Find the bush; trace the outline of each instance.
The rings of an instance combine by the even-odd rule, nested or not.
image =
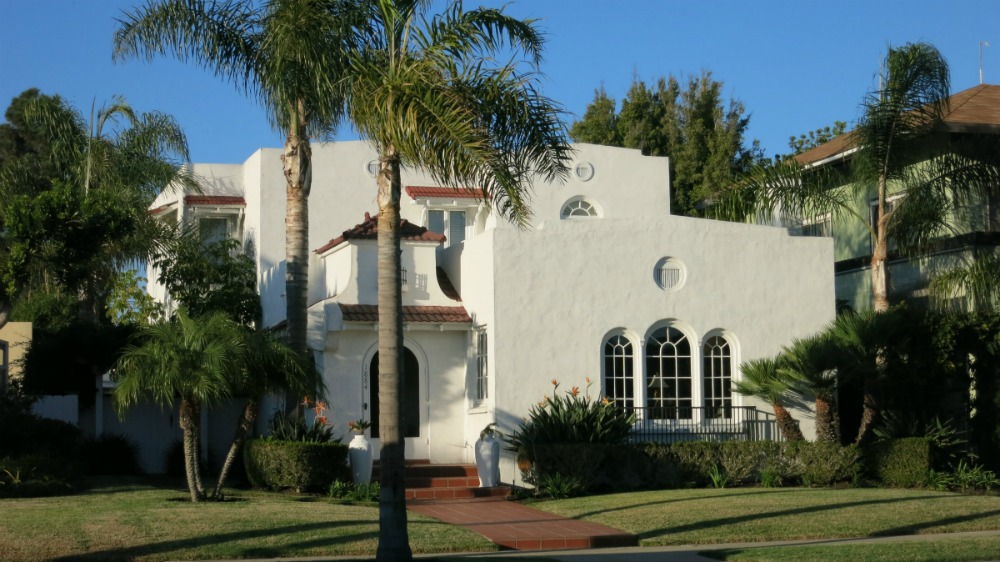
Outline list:
[[[769,441],[727,441],[719,444],[719,463],[733,484],[747,484],[760,480],[760,473],[767,470],[780,476],[784,465],[780,443]]]
[[[87,439],[84,443],[82,456],[88,474],[99,475],[137,475],[143,473],[139,459],[139,447],[137,443],[123,435],[115,434],[104,434],[99,437]]]
[[[542,484],[547,478],[557,475],[573,480],[584,490],[589,490],[600,484],[607,484],[606,479],[600,479],[602,466],[608,455],[609,450],[607,446],[600,444],[543,444],[536,446],[533,468],[533,472],[538,481],[529,482],[525,477],[526,482],[536,485]]]
[[[888,486],[899,487],[922,487],[927,485],[931,467],[932,453],[929,439],[925,437],[914,437],[901,439],[885,440],[877,442],[867,449],[865,456],[866,467],[869,475]]]
[[[837,443],[798,441],[785,443],[785,454],[790,464],[789,476],[798,476],[804,486],[826,486],[840,482],[854,482],[862,470],[862,452],[856,445],[841,446]]]
[[[329,485],[328,496],[331,498],[357,502],[378,502],[380,494],[380,484],[377,482],[371,482],[367,484],[358,484],[348,481],[336,480]]]
[[[678,442],[671,445],[670,450],[676,462],[684,482],[691,483],[698,486],[704,486],[709,484],[711,480],[709,474],[720,464],[721,456],[721,444],[716,442],[698,441],[690,441],[688,442]]]
[[[299,492],[327,492],[335,480],[349,481],[351,477],[347,462],[348,446],[333,442],[319,443],[296,441],[282,441],[271,439],[256,439],[247,441],[244,447],[244,463],[251,486],[275,490],[290,489]]]
[[[45,453],[36,453],[0,459],[0,497],[35,497],[59,495],[71,493],[76,489],[76,471],[74,466],[68,464],[61,458]]]

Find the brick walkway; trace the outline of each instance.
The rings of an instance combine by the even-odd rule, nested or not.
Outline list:
[[[619,530],[590,522],[568,519],[498,498],[481,498],[465,500],[417,500],[408,502],[408,510],[452,524],[462,526],[486,538],[505,549],[522,550],[578,549],[638,546],[637,537]]]

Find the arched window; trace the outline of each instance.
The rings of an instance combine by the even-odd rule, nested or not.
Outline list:
[[[731,393],[732,371],[732,362],[731,347],[728,341],[722,336],[708,337],[703,347],[704,375],[704,394],[705,418],[732,419],[732,397]]]
[[[634,406],[634,358],[632,342],[622,335],[614,335],[606,340],[603,353],[604,359],[603,388],[605,397],[619,407],[629,410]]]
[[[692,378],[691,347],[688,338],[678,329],[671,327],[664,327],[652,332],[645,344],[646,376],[646,397],[647,419],[692,419]]]
[[[574,198],[563,205],[561,213],[561,219],[595,218],[600,216],[599,210],[595,204],[584,198]]]

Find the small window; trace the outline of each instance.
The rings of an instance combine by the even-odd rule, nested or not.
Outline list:
[[[603,351],[604,359],[604,378],[603,383],[604,397],[619,407],[630,411],[634,405],[634,356],[632,342],[622,335],[615,335],[606,340]]]
[[[905,196],[904,194],[886,196],[885,205],[885,209],[886,215],[894,211]],[[870,223],[873,231],[877,232],[878,210],[878,199],[876,198],[869,201]],[[898,247],[890,236],[887,240],[887,252],[894,252]],[[871,237],[871,250],[873,254],[876,240]]]
[[[565,220],[568,219],[594,218],[600,216],[596,205],[584,198],[580,198],[571,200],[564,205],[561,212],[561,218]]]
[[[477,402],[485,401],[488,397],[488,338],[486,329],[483,327],[475,332],[476,342],[476,398]]]
[[[801,232],[803,236],[812,237],[832,237],[832,221],[831,214],[827,214],[819,216],[803,221]]]
[[[207,218],[200,218],[198,221],[198,232],[200,241],[206,245],[221,241],[229,238],[229,219],[221,217],[211,217]]]
[[[446,234],[448,246],[453,246],[461,243],[465,240],[466,234],[466,211],[448,211],[437,209],[432,209],[427,211],[427,230],[441,234]]]
[[[683,265],[680,261],[673,258],[666,257],[660,259],[654,267],[654,281],[659,288],[665,291],[674,291],[680,289],[683,285],[686,279],[686,271]]]
[[[704,393],[705,417],[711,419],[732,419],[732,397],[731,390],[732,368],[732,360],[729,342],[724,337],[714,336],[707,339],[703,349]]]

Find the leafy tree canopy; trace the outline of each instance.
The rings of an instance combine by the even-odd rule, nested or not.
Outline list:
[[[685,86],[674,76],[659,79],[653,87],[636,77],[621,104],[620,112],[615,113],[615,100],[609,98],[603,88],[597,90],[582,119],[573,124],[569,134],[574,141],[639,149],[646,155],[671,157],[671,212],[680,215],[700,215],[700,202],[714,197],[731,183],[736,174],[745,172],[755,162],[762,158],[762,152],[756,139],[746,147],[745,133],[750,121],[742,103],[734,98],[725,103],[722,98],[723,83],[713,79],[711,72],[703,71],[700,75],[689,77]]]
[[[847,123],[843,121],[835,121],[832,126],[827,126],[801,134],[797,137],[793,136],[789,136],[789,147],[793,150],[792,155],[796,155],[821,145],[846,132]]]

